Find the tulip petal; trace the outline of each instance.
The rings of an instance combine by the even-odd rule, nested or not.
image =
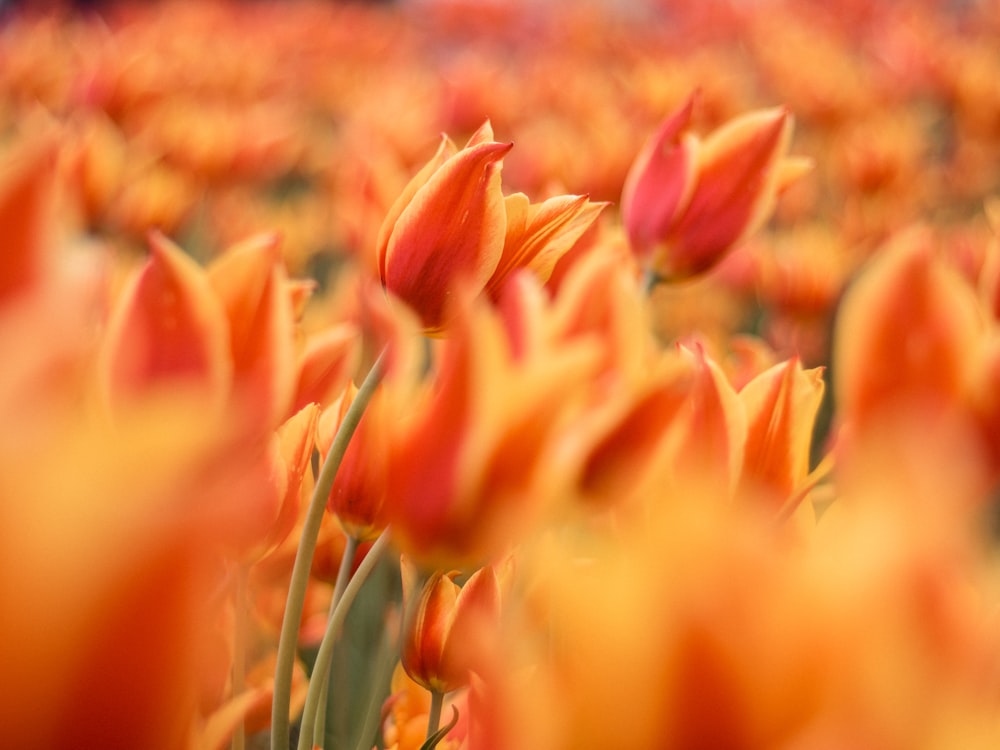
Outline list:
[[[777,166],[787,149],[791,136],[792,122],[785,109],[776,108],[751,113],[732,121],[713,133],[699,148],[696,185],[684,210],[670,233],[670,246],[654,260],[654,265],[665,277],[680,277],[692,275],[710,268],[732,247],[758,228],[773,210],[778,176]]]
[[[444,163],[414,195],[395,223],[387,242],[382,269],[384,286],[419,313],[426,328],[433,330],[442,327],[447,298],[453,293],[456,281],[463,280],[482,288],[494,271],[502,253],[507,218],[500,186],[500,165],[513,144],[483,143],[462,151]]]
[[[806,481],[814,422],[825,391],[821,368],[804,371],[796,358],[774,366],[756,377],[740,391],[740,399],[747,413],[748,431],[744,455],[742,480],[744,488],[770,502],[778,509]]]
[[[647,256],[665,235],[690,195],[694,165],[694,143],[680,138],[690,121],[696,95],[691,95],[677,110],[667,117],[654,136],[647,142],[631,167],[624,183],[621,201],[623,221],[633,248],[641,256]]]
[[[564,195],[552,197],[540,204],[528,205],[526,197],[521,201],[516,193],[506,199],[508,217],[506,238],[500,260],[487,285],[487,291],[495,298],[505,279],[517,268],[526,267],[531,269],[542,282],[547,281],[556,263],[588,229],[605,207],[607,203],[590,203],[587,196]],[[515,218],[511,222],[511,212]]]
[[[5,300],[40,280],[43,270],[43,255],[46,245],[45,232],[50,223],[46,215],[51,208],[52,186],[56,163],[55,141],[45,140],[22,151],[0,178],[0,225],[4,232],[4,246],[0,258],[0,302]]]
[[[294,376],[292,363],[294,336],[293,311],[284,267],[280,256],[278,235],[266,234],[254,237],[229,249],[212,263],[207,270],[209,281],[222,302],[229,322],[230,346],[233,362],[234,396],[240,400],[239,407],[251,413],[250,423],[271,430],[283,419],[290,402]]]
[[[229,331],[224,309],[213,292],[202,269],[162,234],[154,232],[150,236],[151,256],[120,299],[109,323],[102,358],[103,383],[109,403],[113,405],[154,388],[168,384],[189,386],[200,392],[212,406],[221,407],[228,395],[232,369],[229,347]]]

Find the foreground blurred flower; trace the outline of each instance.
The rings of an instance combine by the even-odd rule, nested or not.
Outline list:
[[[668,117],[638,155],[626,179],[622,195],[622,216],[633,250],[648,271],[663,279],[682,279],[706,271],[768,220],[774,208],[777,193],[810,167],[806,160],[787,157],[794,122],[783,107],[754,111],[730,121],[703,140],[687,132],[694,102],[693,96]]]

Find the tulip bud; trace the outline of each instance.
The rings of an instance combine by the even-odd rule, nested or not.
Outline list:
[[[465,148],[457,152],[450,140],[444,138],[435,156],[410,182],[390,209],[380,231],[377,246],[377,262],[383,287],[416,311],[428,333],[444,329],[446,302],[457,283],[470,283],[482,290],[498,265],[503,249],[506,230],[506,215],[500,181],[500,171],[503,158],[513,145],[493,142],[488,121],[473,137]]]
[[[408,676],[427,689],[442,694],[466,686],[479,647],[485,646],[484,634],[487,628],[499,619],[501,594],[499,580],[493,566],[479,569],[461,588],[454,582],[457,572],[433,574],[419,593],[419,600],[413,604],[415,571],[404,563],[404,609],[410,614],[403,635],[402,662]]]
[[[767,221],[774,209],[777,193],[810,168],[807,161],[786,157],[794,123],[783,107],[751,112],[729,122],[702,141],[685,132],[694,100],[690,99],[670,116],[638,156],[626,179],[622,197],[623,220],[633,249],[648,269],[665,279],[681,279],[705,272]]]

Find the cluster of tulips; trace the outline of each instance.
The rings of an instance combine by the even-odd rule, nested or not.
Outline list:
[[[991,87],[1000,14],[984,5],[955,16],[930,3],[874,8],[842,0],[831,15],[801,3],[707,4],[644,6],[643,15],[485,3],[421,3],[415,9],[316,4],[122,3],[91,17],[64,9],[7,16],[0,31],[0,352],[0,745],[22,748],[584,750],[591,748],[986,750],[1000,744],[1000,587],[995,506],[1000,479],[1000,202],[1000,93]],[[754,66],[736,65],[730,40],[744,38]],[[509,53],[542,41],[530,69]],[[750,75],[781,101],[757,102]],[[952,129],[931,141],[925,120]]]

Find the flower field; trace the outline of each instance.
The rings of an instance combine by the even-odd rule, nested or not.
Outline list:
[[[1000,3],[769,0],[602,2],[167,0],[0,5],[0,745],[5,748],[514,750],[669,749],[688,750],[991,750],[1000,744]]]

